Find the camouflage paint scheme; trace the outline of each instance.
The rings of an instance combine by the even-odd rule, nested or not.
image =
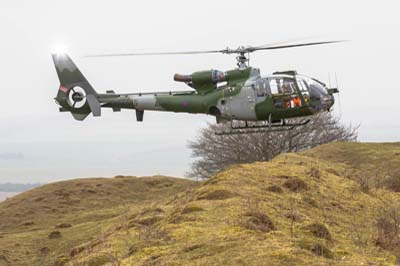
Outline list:
[[[236,69],[224,72],[214,70],[197,72],[186,76],[176,75],[178,81],[185,81],[193,90],[187,91],[117,94],[113,90],[105,93],[97,93],[73,62],[67,54],[52,54],[53,59],[60,82],[60,86],[55,101],[61,106],[60,111],[64,112],[70,111],[75,119],[82,121],[91,113],[95,116],[101,116],[101,108],[112,108],[116,113],[122,109],[136,109],[137,121],[142,121],[144,110],[191,113],[196,114],[207,114],[215,116],[218,122],[222,120],[234,120],[257,121],[263,120],[276,121],[287,118],[308,116],[320,111],[328,111],[334,103],[333,93],[338,91],[334,89],[329,89],[322,83],[314,79],[299,75],[295,71],[277,72],[269,76],[261,76],[259,69],[250,67]]]

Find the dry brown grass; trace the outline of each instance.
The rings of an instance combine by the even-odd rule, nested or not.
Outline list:
[[[380,171],[399,168],[400,145],[396,144],[359,144],[335,143],[299,154],[284,154],[269,162],[233,166],[201,185],[183,180],[143,180],[122,176],[112,179],[113,184],[97,179],[93,182],[81,180],[43,188],[37,192],[0,206],[0,212],[11,214],[10,217],[0,216],[6,224],[0,224],[6,231],[0,230],[0,252],[13,266],[23,261],[27,265],[85,266],[90,263],[127,266],[144,265],[264,265],[267,261],[269,266],[288,265],[304,266],[329,265],[347,266],[360,265],[394,265],[400,248],[395,245],[379,245],[378,230],[386,237],[391,234],[385,228],[399,228],[388,220],[384,221],[378,218],[391,217],[382,213],[389,202],[400,202],[400,194],[394,192],[383,185],[374,187],[368,194],[363,192],[355,177],[374,168]],[[56,239],[48,239],[48,235],[57,229],[63,237]],[[61,223],[72,224],[69,228],[54,228]],[[48,252],[39,250],[48,247]]]

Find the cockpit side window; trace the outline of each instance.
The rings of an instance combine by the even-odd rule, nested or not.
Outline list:
[[[272,94],[279,94],[278,89],[278,83],[276,79],[272,79],[270,82],[270,86]]]
[[[275,78],[270,80],[270,85],[271,91],[273,95],[280,94],[291,94],[295,92],[296,90],[295,91],[296,86],[294,80],[287,78]]]

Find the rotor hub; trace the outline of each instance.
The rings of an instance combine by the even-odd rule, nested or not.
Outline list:
[[[237,63],[237,67],[238,65],[239,69],[247,68],[248,66],[249,60],[248,56],[247,58],[244,52],[242,52],[236,57]]]
[[[80,102],[84,99],[84,95],[79,92],[75,92],[72,94],[72,98],[74,102]]]

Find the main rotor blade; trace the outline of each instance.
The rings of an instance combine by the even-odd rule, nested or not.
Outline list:
[[[304,43],[288,45],[273,46],[259,47],[250,47],[248,48],[248,52],[252,52],[260,50],[269,50],[282,49],[298,47],[309,46],[320,45],[324,44],[337,43],[344,42],[347,40],[341,40],[339,41],[334,41],[316,42]]]
[[[283,40],[276,42],[265,44],[264,45],[250,46],[252,48],[261,48],[274,46],[281,45],[289,43],[304,41],[308,39],[316,38],[316,36],[307,36],[309,37],[295,38]]]
[[[271,43],[266,45],[258,46],[243,47],[243,46],[236,49],[232,49],[228,48],[220,50],[193,51],[171,52],[154,52],[132,53],[121,53],[103,54],[99,54],[87,55],[83,57],[113,57],[136,56],[144,56],[165,55],[181,55],[204,54],[220,53],[225,54],[234,54],[234,53],[238,54],[249,53],[260,50],[270,50],[292,48],[297,47],[318,45],[325,44],[344,42],[344,40],[336,41],[314,42],[294,44],[282,45],[278,44],[282,44],[295,41],[294,39],[281,42]]]
[[[107,54],[103,54],[87,55],[83,57],[114,57],[133,56],[143,56],[162,55],[181,55],[200,54],[220,53],[224,53],[224,50],[210,50],[208,51],[194,51],[174,52],[154,52],[134,53],[123,53]]]

